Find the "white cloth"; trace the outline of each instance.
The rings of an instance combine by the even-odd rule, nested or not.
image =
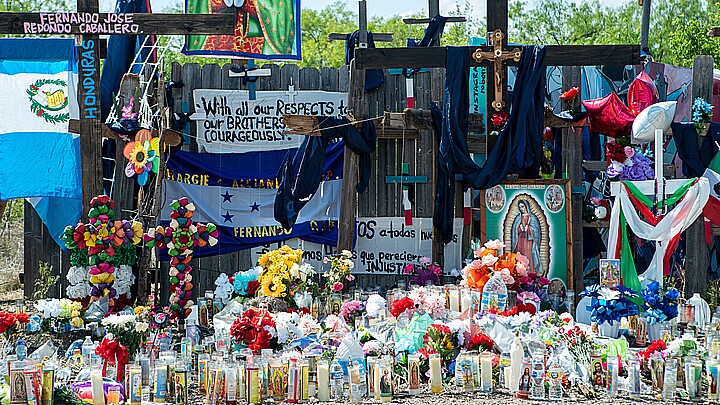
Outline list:
[[[694,293],[694,295],[688,300],[688,304],[693,305],[694,309],[694,322],[696,326],[700,329],[704,329],[707,324],[711,321],[711,313],[709,305],[698,293]]]
[[[625,188],[621,186],[611,213],[608,243],[608,258],[619,258],[617,247],[623,242],[619,239],[619,222],[621,209],[625,215],[626,221],[635,235],[643,239],[660,242],[665,245],[677,235],[685,230],[700,216],[705,205],[708,200],[710,188],[707,178],[700,177],[696,183],[689,188],[684,198],[655,226],[648,223],[641,219],[630,199]],[[655,257],[651,262],[646,272],[639,276],[648,281],[657,281],[662,284],[663,269],[656,265],[658,257]]]

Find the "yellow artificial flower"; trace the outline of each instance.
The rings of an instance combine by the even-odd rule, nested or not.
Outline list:
[[[131,225],[131,229],[133,230],[133,235],[132,242],[133,244],[137,244],[141,242],[142,240],[143,232],[142,227],[142,223],[141,223],[137,221],[133,221]]]
[[[70,320],[70,323],[73,327],[80,328],[82,327],[84,323],[82,319],[78,316],[74,317]]]

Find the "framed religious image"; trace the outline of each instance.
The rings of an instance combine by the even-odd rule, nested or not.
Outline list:
[[[614,287],[619,285],[620,277],[620,259],[599,259],[600,286],[605,286]]]
[[[550,280],[549,294],[557,295],[559,300],[563,300],[569,283],[573,279],[570,275],[572,270],[569,265],[572,261],[572,229],[571,220],[570,189],[568,180],[520,180],[505,182],[480,193],[483,221],[485,225],[484,234],[481,232],[482,241],[498,239],[505,243],[504,253],[510,252],[523,254],[529,261],[528,270]]]

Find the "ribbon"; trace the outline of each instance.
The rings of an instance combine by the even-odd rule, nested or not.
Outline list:
[[[103,375],[107,376],[107,366],[110,361],[115,361],[116,365],[116,374],[115,379],[122,382],[125,366],[128,362],[129,356],[129,350],[122,344],[115,339],[109,340],[111,339],[104,338],[102,342],[98,346],[95,351],[97,355],[104,359],[103,371]]]

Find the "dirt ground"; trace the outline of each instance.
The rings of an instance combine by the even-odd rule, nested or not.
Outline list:
[[[18,274],[22,272],[24,263],[23,258],[24,235],[23,218],[23,208],[24,204],[23,200],[13,200],[8,203],[4,213],[0,218],[0,303],[7,301],[12,301],[22,298],[23,294],[22,286],[19,280]]]

